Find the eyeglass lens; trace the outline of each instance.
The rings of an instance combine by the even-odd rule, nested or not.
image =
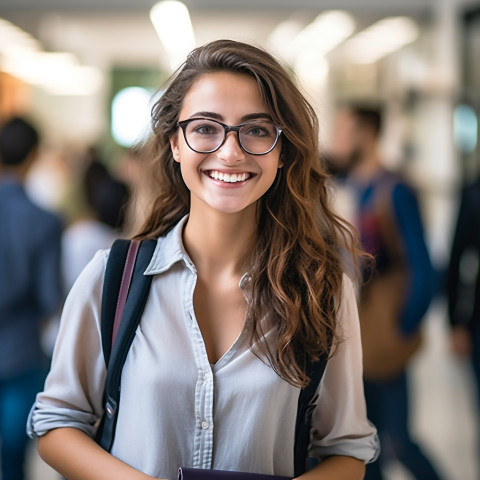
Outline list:
[[[218,122],[206,119],[194,119],[189,121],[184,130],[187,143],[193,150],[203,153],[208,153],[217,150],[223,143],[226,135],[224,126]],[[250,153],[257,154],[267,153],[275,146],[279,133],[275,125],[270,122],[259,120],[260,121],[249,122],[241,126],[238,132],[239,141],[244,150]]]

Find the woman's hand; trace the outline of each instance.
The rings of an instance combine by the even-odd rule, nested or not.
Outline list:
[[[325,459],[318,465],[299,477],[298,480],[363,480],[365,473],[365,463],[361,460],[347,456],[333,456]]]

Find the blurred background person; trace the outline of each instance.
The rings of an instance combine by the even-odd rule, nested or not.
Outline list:
[[[62,290],[60,276],[60,248],[62,227],[60,219],[33,203],[26,195],[23,184],[25,177],[36,158],[39,144],[39,134],[34,126],[23,118],[12,118],[1,127],[0,134],[0,432],[2,480],[22,480],[24,476],[24,463],[27,444],[25,425],[29,410],[36,394],[42,387],[49,361],[42,351],[40,339],[42,323],[59,309],[62,298]]]
[[[81,163],[81,178],[77,188],[72,188],[70,203],[73,203],[75,212],[72,216],[72,220],[64,232],[62,242],[62,272],[66,290],[69,291],[79,274],[98,250],[110,247],[115,238],[122,236],[129,193],[127,186],[121,181],[113,176],[94,147],[88,149],[85,157]]]
[[[480,413],[480,271],[479,267],[480,253],[480,178],[475,182],[467,186],[463,191],[453,240],[447,277],[448,312],[451,325],[451,346],[456,355],[471,362],[475,383],[475,392],[478,409]]]
[[[382,449],[379,461],[366,467],[366,480],[379,480],[385,478],[381,466],[393,459],[400,461],[417,480],[439,480],[439,475],[420,447],[409,434],[409,410],[407,368],[410,360],[421,344],[421,322],[435,293],[435,276],[425,242],[421,216],[414,191],[400,176],[383,168],[379,144],[382,122],[381,109],[374,105],[347,104],[337,109],[328,159],[332,171],[337,176],[339,191],[343,190],[341,209],[358,230],[362,246],[374,259],[373,265],[366,265],[363,272],[364,282],[360,289],[359,307],[364,353],[364,384],[369,418],[378,428]]]

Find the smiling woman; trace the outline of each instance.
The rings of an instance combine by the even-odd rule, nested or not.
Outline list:
[[[175,479],[179,467],[246,472],[312,479],[361,480],[367,463],[378,455],[376,429],[367,421],[363,391],[360,334],[352,281],[343,273],[341,253],[345,247],[354,255],[358,252],[343,220],[330,211],[326,175],[319,161],[317,117],[286,71],[269,53],[250,45],[222,39],[194,50],[173,77],[153,110],[153,137],[148,141],[158,193],[145,222],[135,239],[155,239],[156,250],[144,274],[152,277],[151,289],[122,373],[120,404],[113,445],[108,454],[92,440],[104,411],[102,393],[106,375],[101,344],[101,294],[108,252],[98,254],[79,278],[65,306],[52,370],[30,416],[30,434],[39,437],[39,450],[44,459],[71,480]],[[305,450],[297,445],[297,423],[305,428]],[[298,410],[310,385],[311,403]],[[306,473],[307,457],[319,464]]]

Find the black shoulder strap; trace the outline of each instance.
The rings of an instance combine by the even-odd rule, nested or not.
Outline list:
[[[328,359],[324,354],[319,361],[312,363],[308,358],[306,364],[306,372],[312,381],[300,392],[298,403],[297,415],[295,433],[294,456],[294,473],[295,477],[302,475],[308,468],[308,448],[310,444],[310,438],[311,422],[313,411],[316,405],[317,396],[316,392],[324,372]]]
[[[111,353],[112,338],[115,313],[125,264],[128,251],[130,245],[130,241],[125,239],[116,239],[110,250],[106,268],[103,286],[101,312],[101,331],[102,347],[106,365],[108,366]]]
[[[107,263],[103,292],[101,312],[102,316],[101,327],[102,343],[107,369],[104,398],[105,398],[105,413],[96,437],[97,442],[108,452],[111,448],[114,437],[120,397],[120,385],[122,369],[142,315],[150,289],[152,279],[152,275],[144,275],[144,272],[149,264],[156,246],[156,240],[143,240],[139,248],[123,314],[113,348],[111,346],[115,312],[119,294],[121,281],[130,242],[126,240],[117,240],[113,245]]]

